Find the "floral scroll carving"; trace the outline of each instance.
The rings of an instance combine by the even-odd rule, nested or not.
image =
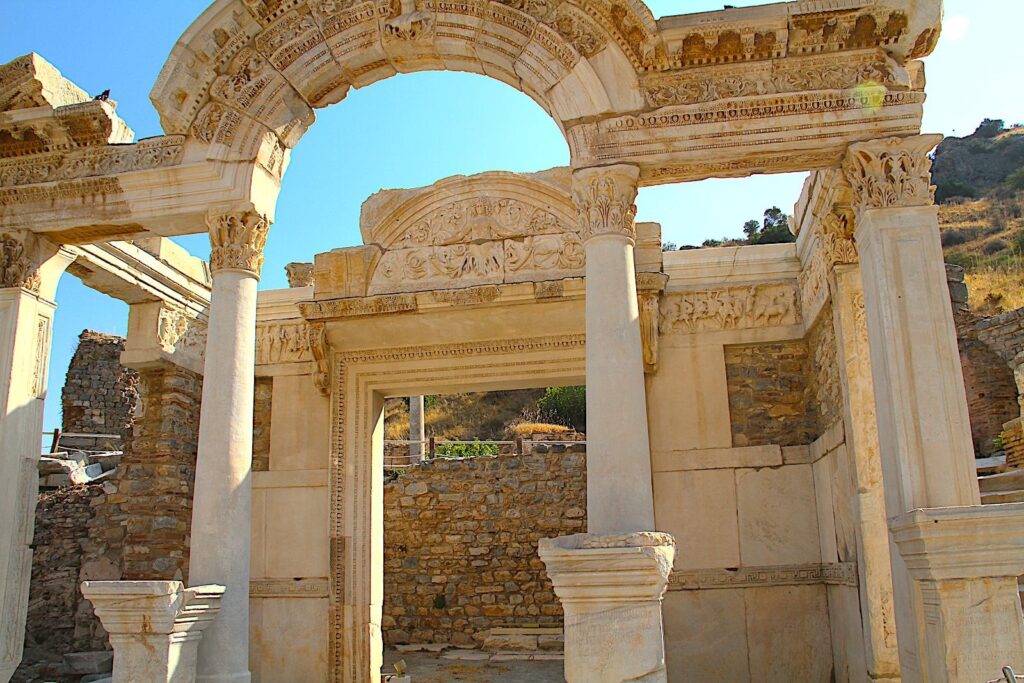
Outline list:
[[[243,271],[259,277],[264,261],[264,249],[268,235],[270,223],[265,217],[253,212],[211,214],[207,219],[210,232],[211,248],[210,264],[212,272],[227,270]]]
[[[755,328],[798,324],[802,320],[795,283],[780,282],[667,294],[661,302],[660,330],[662,334]]]
[[[584,240],[602,234],[618,234],[633,239],[635,235],[636,198],[639,168],[628,165],[616,165],[583,169],[574,172],[572,192],[577,212],[580,233]]]
[[[852,145],[843,163],[843,171],[854,192],[855,205],[858,210],[919,206],[927,206],[934,203],[934,189],[930,181],[931,160],[926,154],[941,140],[941,136],[928,135],[905,138],[892,138]]]

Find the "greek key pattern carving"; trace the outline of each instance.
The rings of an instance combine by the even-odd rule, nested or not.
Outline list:
[[[299,323],[265,323],[257,326],[256,337],[256,361],[258,365],[266,365],[276,363],[301,362],[310,361],[313,357],[310,344],[309,329],[305,322]]]
[[[243,271],[259,277],[264,261],[264,249],[268,235],[270,224],[266,218],[254,212],[212,214],[207,219],[210,232],[211,247],[210,266],[213,273],[225,270]]]
[[[668,293],[663,298],[661,304],[660,330],[662,334],[769,327],[799,324],[801,319],[796,282],[777,282],[713,289]]]
[[[843,170],[853,190],[856,206],[858,210],[898,207],[925,206],[934,204],[934,189],[931,185],[931,161],[926,153],[940,140],[942,136],[915,136],[908,138],[893,138],[852,145],[843,163]]]
[[[250,581],[250,587],[249,591],[250,597],[263,598],[325,598],[329,596],[328,578],[303,578],[301,579],[255,579]]]
[[[166,136],[143,141],[130,145],[116,145],[65,152],[55,152],[8,160],[0,161],[0,186],[7,187],[108,175],[171,166],[180,163],[185,141],[184,136]]]
[[[637,185],[639,170],[636,166],[616,165],[605,167],[589,168],[575,171],[573,175],[572,188],[573,199],[576,207],[580,233],[583,239],[605,234],[620,234],[631,239],[635,238],[635,225]]]
[[[831,563],[829,564],[813,564],[703,569],[688,571],[673,571],[669,578],[668,591],[721,589],[772,586],[816,585],[821,584],[829,585],[859,586],[856,563]]]

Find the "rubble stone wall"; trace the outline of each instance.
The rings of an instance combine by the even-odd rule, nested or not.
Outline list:
[[[533,624],[562,625],[562,611],[537,552],[538,539],[582,532],[586,530],[586,469],[585,444],[538,446],[533,454],[489,456],[464,459],[437,459],[408,469],[385,486],[385,596],[382,628],[386,644],[446,642],[461,646],[479,645],[492,627]]]
[[[120,355],[124,348],[125,339],[85,329],[79,336],[79,343],[71,361],[62,394],[62,430],[69,433],[116,434],[124,439],[131,424],[138,397],[138,374],[120,364]],[[92,448],[92,442],[82,442],[81,447]]]

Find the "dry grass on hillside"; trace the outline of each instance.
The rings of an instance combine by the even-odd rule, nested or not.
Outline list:
[[[446,395],[428,398],[425,418],[427,435],[440,439],[471,440],[501,440],[506,438],[506,426],[521,420],[524,413],[536,412],[537,400],[545,393],[542,388],[528,390],[481,392]],[[409,422],[408,407],[402,398],[388,399],[385,408],[385,439],[408,439]]]
[[[939,216],[946,261],[964,266],[970,294],[970,306],[979,315],[993,315],[1024,306],[1024,198],[1020,194],[1016,197],[987,197],[979,200],[940,205]]]

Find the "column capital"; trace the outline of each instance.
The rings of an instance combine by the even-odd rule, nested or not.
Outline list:
[[[214,274],[223,271],[237,271],[250,274],[259,279],[264,261],[264,249],[269,232],[270,222],[267,217],[254,211],[218,212],[211,211],[207,217],[211,246],[210,267]]]
[[[631,240],[635,238],[636,199],[638,186],[639,168],[631,165],[620,164],[611,166],[593,167],[573,170],[572,193],[576,209],[581,237],[585,241],[592,237],[607,234],[622,235]]]
[[[930,178],[931,161],[927,154],[942,140],[942,135],[920,135],[903,138],[896,137],[857,143],[850,146],[842,164],[842,169],[853,191],[855,209],[859,212],[870,209],[927,206],[934,204],[934,191]]]
[[[830,270],[835,265],[859,263],[859,257],[854,237],[855,215],[852,205],[844,203],[831,206],[831,211],[817,216],[816,227],[818,231],[819,245]]]
[[[0,232],[0,288],[13,288],[17,287],[29,290],[38,294],[41,288],[42,280],[39,268],[59,251],[59,246],[40,236],[27,230],[11,230]]]

